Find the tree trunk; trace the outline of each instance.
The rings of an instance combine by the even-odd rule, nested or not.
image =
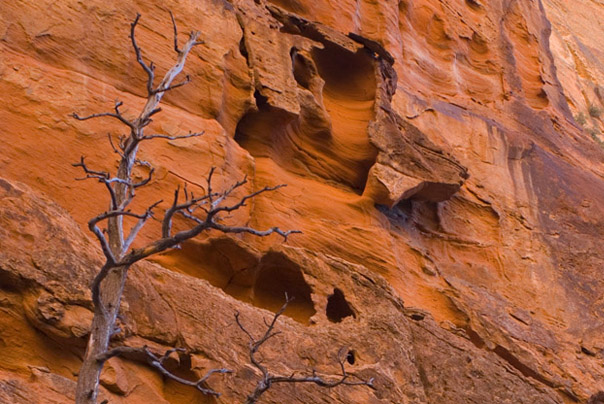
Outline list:
[[[118,267],[112,269],[103,281],[101,285],[100,293],[104,307],[95,307],[94,316],[90,335],[84,359],[79,373],[76,391],[76,404],[97,404],[98,387],[100,376],[103,366],[103,361],[96,360],[99,356],[107,351],[110,339],[113,333],[117,315],[119,311],[120,303],[128,270],[128,267]]]

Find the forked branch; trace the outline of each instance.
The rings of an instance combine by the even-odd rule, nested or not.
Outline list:
[[[252,404],[256,403],[262,395],[276,383],[312,383],[322,387],[333,388],[341,385],[350,386],[365,386],[375,389],[372,378],[365,380],[353,374],[348,373],[345,366],[346,358],[345,350],[341,349],[338,353],[337,359],[340,367],[340,376],[327,378],[318,375],[314,369],[309,376],[297,376],[295,371],[290,376],[275,375],[271,374],[267,367],[263,365],[261,361],[256,356],[261,347],[270,339],[280,334],[280,332],[274,330],[278,319],[282,315],[293,298],[289,298],[287,294],[285,296],[285,302],[280,309],[273,317],[270,323],[265,321],[266,329],[263,335],[259,338],[254,337],[252,333],[246,329],[242,323],[238,311],[235,315],[235,319],[238,326],[248,336],[249,355],[251,364],[258,369],[262,375],[256,386],[255,390],[247,397],[245,404]]]
[[[142,56],[142,52],[136,41],[135,32],[136,27],[140,19],[141,16],[138,12],[134,20],[131,24],[130,36],[133,48],[134,48],[137,61],[141,66],[147,75],[148,76],[147,83],[147,89],[149,95],[153,92],[153,85],[155,74],[155,67],[152,61],[148,66],[145,62]]]
[[[110,112],[93,114],[86,116],[81,117],[76,112],[72,113],[72,117],[78,120],[83,121],[95,118],[107,117],[111,117],[116,119],[130,128],[134,130],[134,123],[129,120],[123,116],[119,110],[119,107],[124,103],[120,101],[116,101],[114,107],[115,112]]]
[[[166,362],[173,353],[186,353],[188,350],[181,348],[173,348],[168,350],[161,356],[152,352],[147,346],[140,348],[121,346],[107,351],[102,354],[97,356],[96,360],[100,362],[104,362],[113,357],[119,356],[144,357],[147,363],[158,371],[165,377],[184,385],[190,386],[195,388],[204,394],[219,397],[221,393],[207,387],[207,381],[212,375],[221,374],[232,373],[231,370],[224,368],[210,369],[201,377],[195,381],[191,381],[178,376],[166,368]]]
[[[205,230],[214,229],[224,233],[246,233],[261,236],[267,236],[274,233],[280,235],[285,240],[292,234],[302,232],[297,230],[283,230],[278,227],[273,227],[266,230],[260,230],[246,226],[233,226],[220,223],[221,219],[220,213],[234,211],[244,206],[246,201],[262,193],[276,190],[284,186],[266,187],[241,197],[233,204],[226,204],[227,198],[232,195],[233,191],[245,184],[247,180],[240,181],[223,192],[213,192],[211,184],[211,180],[214,170],[213,168],[208,175],[208,189],[205,194],[200,197],[196,197],[185,190],[185,200],[180,203],[180,191],[179,187],[174,193],[174,197],[171,207],[167,209],[162,222],[162,238],[153,242],[142,248],[132,250],[116,265],[130,265],[149,256],[180,245],[182,242],[195,237]],[[171,235],[173,217],[177,214],[193,222],[195,226]]]

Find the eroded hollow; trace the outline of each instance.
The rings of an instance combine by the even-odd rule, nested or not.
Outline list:
[[[214,286],[220,288],[226,293],[240,300],[258,307],[276,312],[284,305],[286,295],[293,298],[284,314],[304,324],[308,324],[311,317],[316,313],[311,296],[312,290],[304,278],[302,268],[281,252],[269,252],[260,258],[234,239],[227,237],[221,237],[202,242],[184,242],[180,249],[169,252],[156,259],[159,263],[166,267],[191,276],[209,281]]]
[[[276,312],[284,303],[286,294],[295,300],[290,302],[284,314],[285,314],[302,323],[307,324],[312,316],[316,313],[311,296],[312,290],[305,280],[301,269],[297,264],[290,260],[283,254],[276,252],[270,252],[262,258],[253,290],[253,304],[260,307]]]
[[[267,98],[261,95],[259,91],[255,91],[254,95],[258,109],[245,115],[239,122],[236,129],[234,140],[254,157],[267,157],[289,168],[287,162],[286,158],[291,157],[293,151],[290,140],[292,129],[292,125],[297,119],[296,115],[283,110],[270,106],[267,102]]]
[[[209,281],[214,286],[220,288],[232,296],[241,300],[248,299],[249,292],[253,283],[255,271],[259,260],[253,253],[229,237],[221,237],[202,242],[190,241],[182,244],[180,249],[170,251],[157,259],[162,265],[182,273]]]
[[[319,75],[325,82],[322,93],[323,105],[330,118],[332,129],[332,144],[338,155],[342,156],[343,164],[351,168],[354,173],[351,179],[353,187],[362,194],[365,186],[370,168],[376,162],[377,150],[371,143],[368,134],[368,126],[375,114],[374,110],[377,86],[375,65],[375,61],[368,51],[361,49],[354,53],[331,44],[326,44],[324,49],[314,49],[312,53]]]
[[[326,314],[329,321],[336,323],[341,322],[344,318],[349,317],[357,318],[354,312],[349,304],[346,300],[343,292],[339,289],[335,288],[332,294],[328,296],[328,300],[326,308]]]
[[[238,124],[234,139],[255,157],[268,157],[287,170],[306,177],[310,176],[350,188],[355,193],[362,194],[367,180],[369,170],[376,160],[377,151],[370,141],[367,132],[368,124],[373,119],[377,83],[374,61],[370,53],[362,49],[354,53],[334,45],[327,44],[324,49],[301,53],[293,47],[290,52],[292,75],[296,82],[300,113],[294,113],[277,108],[261,95],[262,88],[255,93],[258,110],[246,114]]]
[[[370,52],[364,49],[360,49],[354,53],[328,42],[323,49],[314,48],[312,52],[312,56],[317,66],[320,75],[325,82],[324,93],[333,98],[342,99],[349,102],[360,101],[367,101],[372,105],[375,99],[377,85],[374,60]]]
[[[294,78],[299,85],[304,89],[311,90],[312,86],[313,77],[316,73],[312,66],[312,61],[310,61],[298,53],[296,49],[292,48],[290,55],[292,59],[292,66]]]

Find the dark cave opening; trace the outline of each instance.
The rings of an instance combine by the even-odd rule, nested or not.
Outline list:
[[[284,314],[304,324],[308,324],[310,319],[316,312],[311,296],[312,290],[305,280],[300,267],[295,263],[282,254],[277,252],[270,252],[262,258],[253,290],[253,304],[259,307],[265,308],[274,312],[278,311],[285,301],[285,295],[294,299],[289,304]]]
[[[334,288],[333,294],[329,295],[326,310],[326,314],[329,321],[336,323],[341,322],[344,318],[352,316],[354,319],[356,316],[349,304],[346,300],[344,295],[342,291],[338,288]]]

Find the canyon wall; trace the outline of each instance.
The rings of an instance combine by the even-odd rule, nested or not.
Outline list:
[[[74,180],[81,173],[70,165],[85,155],[91,166],[113,171],[117,161],[106,134],[120,135],[124,128],[111,120],[77,121],[69,115],[110,111],[118,98],[126,116],[134,116],[145,102],[145,75],[138,65],[127,35],[137,11],[142,15],[137,38],[145,59],[155,61],[159,76],[173,64],[171,9],[184,39],[187,30],[200,30],[204,43],[193,50],[184,69],[192,83],[169,92],[150,130],[171,135],[204,130],[204,136],[146,143],[139,154],[156,168],[153,182],[138,191],[134,211],[160,199],[170,201],[174,188],[185,183],[199,195],[207,190],[205,177],[216,166],[216,186],[222,189],[247,175],[244,193],[279,184],[288,186],[262,195],[225,221],[263,229],[274,226],[303,231],[288,238],[206,233],[177,249],[134,266],[128,279],[115,342],[161,350],[176,346],[189,350],[171,365],[180,375],[194,379],[212,367],[229,367],[234,373],[210,378],[208,385],[224,394],[217,399],[164,379],[140,361],[112,358],[103,373],[101,396],[111,403],[241,403],[259,378],[248,358],[247,336],[234,324],[236,311],[251,332],[259,335],[287,293],[295,298],[276,327],[282,333],[263,346],[262,361],[278,374],[315,370],[325,375],[338,375],[337,352],[347,351],[349,372],[375,380],[375,388],[274,385],[261,403],[604,403],[604,319],[604,140],[600,115],[604,99],[603,3],[589,0],[313,0],[48,1],[19,0],[0,4],[0,403],[71,403],[92,314],[89,283],[103,261],[85,223],[108,206],[108,196],[100,183]],[[152,221],[137,241],[138,245],[157,237],[160,225]]]

